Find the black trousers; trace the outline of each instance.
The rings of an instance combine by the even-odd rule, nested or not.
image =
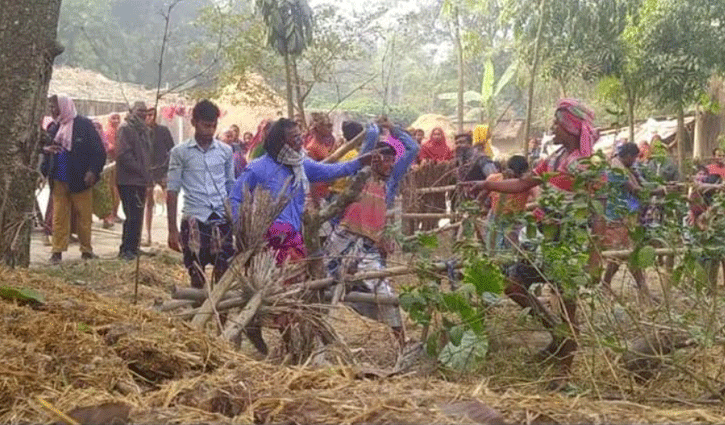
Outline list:
[[[126,218],[123,224],[122,237],[122,242],[120,248],[120,254],[127,253],[138,254],[144,214],[146,187],[142,186],[124,185],[118,185],[119,194],[124,214]]]

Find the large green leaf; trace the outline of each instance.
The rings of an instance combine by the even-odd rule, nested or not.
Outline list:
[[[493,63],[489,55],[484,65],[484,70],[482,82],[481,95],[481,103],[485,105],[486,104],[491,101],[494,95],[495,72]]]
[[[469,370],[475,367],[480,361],[484,360],[488,350],[489,344],[485,335],[478,335],[470,330],[464,332],[460,339],[460,343],[457,345],[450,341],[441,351],[438,358],[442,365],[458,370]]]
[[[498,96],[502,90],[511,80],[516,74],[518,69],[518,61],[512,61],[512,62],[499,79],[496,85],[496,87],[493,93],[494,98]]]
[[[503,291],[503,277],[499,269],[493,265],[485,261],[477,261],[464,269],[464,275],[463,282],[472,284],[475,287],[478,294],[488,293],[499,294]]]
[[[2,286],[0,289],[0,297],[9,300],[17,300],[23,302],[27,302],[40,305],[45,304],[45,300],[43,296],[35,290],[28,288],[18,288],[7,286]]]

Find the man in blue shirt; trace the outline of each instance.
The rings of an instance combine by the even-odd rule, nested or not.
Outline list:
[[[605,209],[605,215],[607,223],[604,239],[604,248],[609,249],[631,249],[631,242],[629,236],[629,228],[637,227],[637,221],[640,205],[638,194],[642,189],[640,181],[632,168],[640,152],[636,144],[631,142],[621,145],[616,157],[612,159],[607,175],[607,179],[610,190]],[[646,300],[651,298],[643,271],[635,266],[630,262],[628,266],[639,290]],[[619,267],[619,262],[609,261],[602,282],[605,289],[611,291],[611,281]]]
[[[214,277],[217,281],[227,269],[229,260],[234,254],[232,225],[225,207],[228,195],[234,183],[234,176],[231,147],[214,138],[220,112],[219,108],[208,100],[201,100],[193,109],[191,122],[195,130],[194,138],[175,146],[170,152],[167,193],[168,233],[168,245],[172,249],[183,253],[184,263],[190,274],[192,287],[203,288],[206,282],[204,270],[207,265],[212,264],[214,268]],[[177,224],[177,213],[178,193],[182,188],[184,192],[184,204],[180,232]]]
[[[233,213],[236,221],[239,213],[239,207],[246,195],[253,192],[258,185],[267,190],[274,197],[279,196],[287,179],[293,178],[284,195],[290,200],[268,231],[266,236],[271,248],[277,251],[277,261],[280,265],[285,259],[298,260],[306,257],[306,251],[301,231],[301,225],[305,199],[309,192],[310,182],[327,182],[356,173],[362,166],[370,163],[370,156],[339,164],[325,164],[308,159],[302,150],[303,141],[300,129],[296,122],[282,117],[272,125],[264,142],[265,154],[250,163],[240,176],[230,195]]]

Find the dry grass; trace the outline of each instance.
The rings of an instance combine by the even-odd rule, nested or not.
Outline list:
[[[510,423],[725,423],[725,409],[720,402],[704,401],[705,384],[713,385],[722,374],[723,347],[683,349],[665,359],[665,365],[647,382],[639,383],[617,363],[619,355],[601,335],[601,327],[618,317],[624,327],[632,320],[658,319],[657,313],[636,308],[631,290],[624,291],[624,308],[639,312],[627,321],[596,299],[594,311],[582,305],[582,349],[576,359],[571,384],[563,394],[544,390],[550,373],[545,367],[529,363],[530,355],[548,341],[539,324],[521,314],[517,308],[505,302],[491,310],[487,321],[494,344],[488,359],[475,374],[438,373],[435,369],[379,380],[358,379],[358,367],[369,366],[383,368],[393,366],[397,355],[394,339],[386,327],[343,309],[333,311],[331,323],[348,348],[351,358],[334,349],[326,356],[331,365],[324,367],[286,367],[252,359],[215,337],[191,330],[186,324],[148,310],[155,296],[168,298],[168,285],[186,281],[185,270],[163,256],[142,262],[141,306],[130,306],[133,265],[100,261],[51,271],[0,271],[0,283],[31,287],[45,295],[48,304],[42,311],[0,300],[2,343],[0,347],[0,421],[9,423],[54,421],[36,398],[47,400],[63,411],[109,401],[122,401],[132,406],[131,420],[140,423],[233,423],[268,422],[319,423],[460,423],[466,420],[443,413],[441,406],[475,399],[499,411]],[[409,326],[409,335],[417,337],[417,330]]]

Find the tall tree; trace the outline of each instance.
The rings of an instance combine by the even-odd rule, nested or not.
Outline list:
[[[294,115],[293,76],[293,63],[294,57],[302,53],[310,43],[312,39],[313,14],[306,0],[257,0],[257,6],[265,22],[268,32],[267,42],[284,60],[288,115],[291,119]]]
[[[3,53],[0,57],[0,105],[4,113],[0,115],[0,128],[4,128],[4,136],[0,141],[0,254],[5,265],[28,267],[36,184],[38,177],[36,170],[41,144],[40,122],[47,108],[47,96],[54,58],[63,51],[56,39],[61,0],[0,0],[0,40],[3,46]]]
[[[677,149],[680,175],[684,175],[684,112],[687,107],[698,100],[707,89],[710,78],[713,74],[722,74],[725,70],[725,1],[691,0],[685,2],[677,0],[645,0],[640,10],[641,24],[637,33],[646,54],[645,63],[646,80],[650,85],[659,105],[673,107],[677,114]]]

